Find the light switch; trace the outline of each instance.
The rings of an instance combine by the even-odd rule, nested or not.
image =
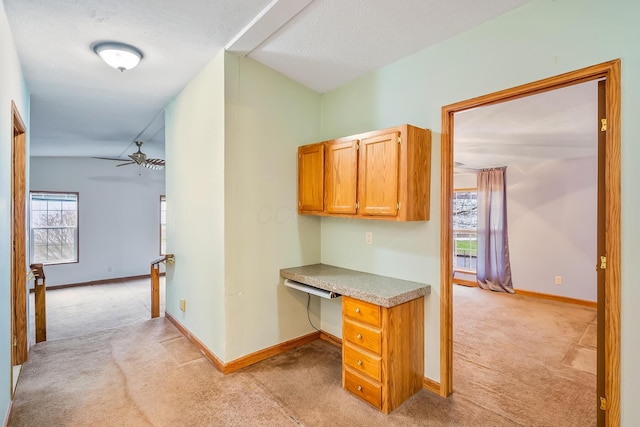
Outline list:
[[[365,233],[365,238],[366,244],[372,244],[373,237],[372,236],[372,232],[369,231]]]
[[[184,299],[180,299],[180,310],[184,312],[186,309],[186,300]]]

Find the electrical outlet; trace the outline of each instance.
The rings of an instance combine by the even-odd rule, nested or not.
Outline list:
[[[109,266],[108,265],[107,272],[112,272],[112,268],[113,267]]]
[[[558,285],[562,285],[562,276],[556,276],[555,279],[555,284]]]
[[[372,232],[369,231],[365,233],[365,238],[366,244],[372,244],[373,237],[372,236]]]
[[[186,309],[186,300],[184,299],[180,299],[180,310],[184,312]]]

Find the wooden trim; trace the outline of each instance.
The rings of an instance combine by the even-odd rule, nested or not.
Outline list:
[[[27,309],[27,281],[28,267],[26,259],[26,227],[27,221],[26,214],[27,198],[26,177],[26,127],[15,103],[12,99],[11,104],[11,201],[10,220],[11,227],[10,248],[10,267],[11,329],[10,338],[11,360],[10,367],[24,363],[27,359],[29,346],[27,331],[28,326]],[[13,369],[9,377],[13,380]],[[11,392],[12,397],[14,392],[12,387]]]
[[[207,347],[171,314],[165,311],[165,318],[171,322],[179,331],[201,351],[206,358],[210,360],[217,369],[224,374],[228,374],[276,355],[307,344],[321,338],[321,332],[315,332],[283,342],[247,355],[226,363],[222,361]]]
[[[439,395],[442,395],[441,390],[441,384],[437,382],[426,377],[424,377],[423,380],[423,388],[432,392]]]
[[[219,372],[225,373],[225,363],[223,362],[207,347],[196,337],[183,325],[174,317],[169,313],[165,311],[165,318],[171,322],[185,337],[199,349],[202,353],[214,366]]]
[[[314,332],[309,334],[283,342],[247,355],[231,361],[226,364],[223,372],[226,374],[233,372],[258,362],[300,346],[305,345],[321,338],[321,332]]]
[[[620,83],[621,61],[617,59],[578,70],[442,107],[441,162],[441,294],[440,302],[441,328],[440,352],[441,362],[441,395],[447,396],[452,393],[453,353],[452,278],[452,268],[451,239],[452,235],[451,208],[453,169],[453,119],[454,113],[515,99],[593,80],[605,79],[607,96],[606,109],[607,123],[605,159],[606,249],[607,263],[605,285],[605,319],[605,391],[607,402],[606,426],[617,426],[620,422],[620,283],[621,279],[620,192],[620,116],[621,96]]]
[[[452,281],[453,281],[454,284],[457,284],[462,286],[473,287],[478,287],[477,281],[474,281],[457,278],[454,277]]]
[[[515,293],[519,295],[528,296],[549,300],[560,302],[569,303],[584,306],[593,308],[597,308],[597,301],[591,301],[578,299],[574,298],[555,295],[536,292],[532,291],[515,289]]]
[[[328,342],[340,348],[342,348],[342,339],[336,336],[322,330],[320,332],[320,339]]]
[[[146,279],[151,277],[150,274],[145,274],[143,275],[129,276],[117,278],[103,279],[91,281],[73,283],[69,284],[57,285],[46,286],[46,290],[52,290],[68,288],[77,287],[96,285],[107,284],[112,284],[119,283],[123,281],[136,280]],[[163,271],[159,276],[167,275]],[[33,288],[29,291],[34,293]]]
[[[468,187],[470,188],[464,187],[466,188],[454,188],[453,191],[454,193],[459,192],[477,192],[477,187]]]

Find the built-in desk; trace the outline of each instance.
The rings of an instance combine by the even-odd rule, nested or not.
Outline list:
[[[281,277],[342,295],[342,387],[385,413],[389,413],[423,387],[424,363],[424,296],[430,292],[430,285],[408,281],[321,264],[281,269]]]

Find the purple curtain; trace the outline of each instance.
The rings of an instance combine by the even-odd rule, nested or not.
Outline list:
[[[478,176],[478,220],[477,249],[477,267],[476,271],[479,288],[503,292],[514,293],[512,281],[509,257],[507,229],[506,184],[505,185],[506,166],[501,168],[485,169],[481,170]]]

